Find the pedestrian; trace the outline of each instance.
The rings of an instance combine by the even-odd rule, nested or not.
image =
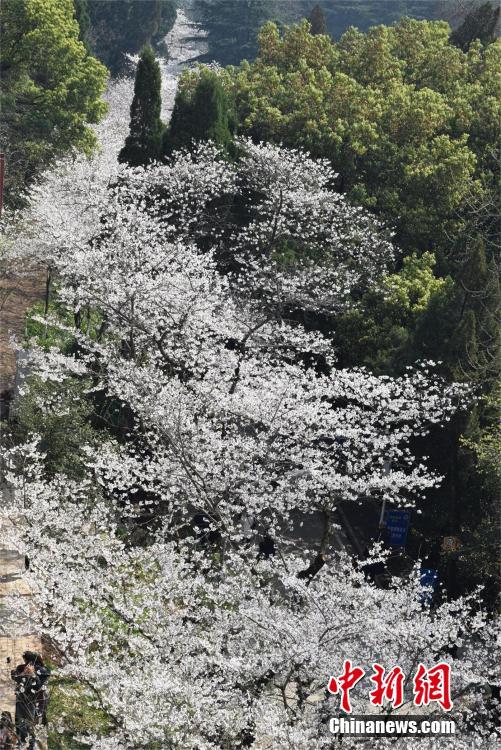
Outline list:
[[[47,723],[47,711],[49,700],[48,682],[51,672],[50,668],[45,665],[41,656],[34,652],[26,652],[24,656],[30,654],[37,676],[41,682],[41,687],[37,694],[37,714],[40,723],[45,726]]]
[[[48,699],[47,684],[50,674],[50,670],[44,664],[41,656],[35,652],[27,651],[22,655],[23,664],[18,665],[11,673],[11,677],[16,683],[16,698],[15,725],[20,747],[28,740],[28,750],[34,750],[35,742],[35,727],[39,722],[46,723],[46,714]]]
[[[17,739],[11,713],[7,711],[3,711],[0,715],[0,750],[15,750],[17,743]]]
[[[258,558],[268,559],[276,554],[276,544],[274,540],[269,533],[265,533],[259,543],[259,547]]]

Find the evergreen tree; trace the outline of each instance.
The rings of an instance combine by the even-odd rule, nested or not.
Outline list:
[[[208,69],[202,69],[198,82],[192,92],[181,87],[176,98],[169,127],[165,134],[163,150],[164,154],[168,155],[181,148],[189,148],[194,141],[210,140],[221,146],[228,151],[231,147],[233,133],[235,129],[235,123],[232,106],[217,74]]]
[[[323,34],[327,34],[327,30],[324,12],[321,6],[318,4],[313,7],[309,20],[311,27],[311,34],[316,35]]]
[[[487,268],[486,280],[483,297],[480,301],[481,311],[478,328],[479,350],[480,360],[488,385],[495,388],[499,387],[501,368],[501,338],[500,334],[501,312],[501,285],[499,271],[496,261],[493,259]]]
[[[496,29],[498,24],[500,13],[500,6],[494,7],[489,1],[472,10],[466,17],[461,25],[451,34],[450,39],[451,43],[465,51],[467,51],[470,45],[474,40],[478,39],[484,44],[491,44],[496,38]]]
[[[88,8],[87,0],[74,0],[75,16],[80,28],[79,38],[85,45],[90,50],[90,46],[88,42],[88,37],[91,23]]]
[[[471,377],[471,371],[476,369],[478,353],[477,336],[477,323],[475,313],[472,309],[467,309],[455,332],[453,343],[453,347],[456,358],[455,375],[458,380],[469,380]]]
[[[118,157],[120,162],[126,162],[133,166],[140,166],[160,158],[164,126],[160,118],[161,106],[161,75],[159,66],[151,47],[145,47],[141,54],[136,73],[134,89],[134,95],[131,107],[130,133]]]

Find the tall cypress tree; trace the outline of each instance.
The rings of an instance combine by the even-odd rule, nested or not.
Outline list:
[[[473,379],[472,372],[476,369],[478,356],[477,330],[477,324],[475,312],[471,309],[467,309],[455,332],[453,342],[453,349],[456,359],[456,364],[454,368],[457,380],[469,380]]]
[[[221,146],[227,151],[231,148],[232,139],[235,128],[235,124],[232,106],[217,74],[205,68],[201,73],[195,89],[191,95],[182,90],[178,92],[175,102],[169,127],[164,136],[164,153],[168,155],[180,148],[189,148],[193,142],[206,140],[210,140]]]
[[[314,35],[327,34],[327,30],[324,12],[321,6],[318,4],[313,7],[309,20],[311,27],[311,34]]]
[[[120,162],[126,162],[132,166],[140,166],[161,158],[162,140],[164,127],[160,118],[161,108],[161,77],[160,68],[151,47],[147,46],[142,50],[136,73],[133,100],[131,106],[130,132],[120,153],[118,158]]]
[[[496,29],[498,25],[500,16],[500,10],[499,3],[493,5],[489,2],[487,2],[469,12],[460,26],[450,35],[450,42],[464,51],[468,51],[470,45],[474,40],[478,39],[484,44],[491,44],[496,38]]]
[[[79,25],[80,29],[79,39],[83,42],[90,51],[90,46],[88,40],[89,33],[91,24],[88,9],[87,0],[74,0],[75,17]]]

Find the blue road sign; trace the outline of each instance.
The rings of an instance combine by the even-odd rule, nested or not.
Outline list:
[[[434,593],[438,580],[438,573],[437,569],[421,568],[420,571],[420,584],[424,590],[420,597],[421,603],[431,605]]]
[[[390,509],[385,512],[385,523],[387,534],[387,543],[391,546],[405,546],[410,522],[410,513],[408,510],[394,509]]]

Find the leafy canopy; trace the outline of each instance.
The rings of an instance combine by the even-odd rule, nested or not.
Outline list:
[[[307,149],[314,155],[329,158],[340,174],[339,187],[357,201],[384,214],[397,229],[397,239],[407,248],[428,249],[431,243],[446,244],[451,235],[460,231],[461,223],[456,215],[467,195],[478,193],[496,169],[491,154],[499,131],[500,106],[498,92],[501,44],[495,43],[485,48],[477,41],[466,54],[450,44],[448,23],[403,19],[392,27],[376,26],[364,34],[351,27],[336,44],[323,35],[311,35],[307,21],[287,29],[282,36],[274,23],[264,24],[259,37],[260,50],[256,60],[224,71],[227,87],[234,92],[242,131],[256,138]]]
[[[95,59],[89,55],[83,43],[79,39],[79,28],[74,16],[72,0],[10,0],[2,4],[0,15],[2,44],[1,57],[2,92],[0,101],[3,115],[2,138],[7,160],[6,189],[7,199],[12,202],[19,201],[21,192],[52,160],[74,148],[90,153],[95,144],[95,138],[87,123],[97,123],[107,109],[101,98],[106,84],[106,69]]]

